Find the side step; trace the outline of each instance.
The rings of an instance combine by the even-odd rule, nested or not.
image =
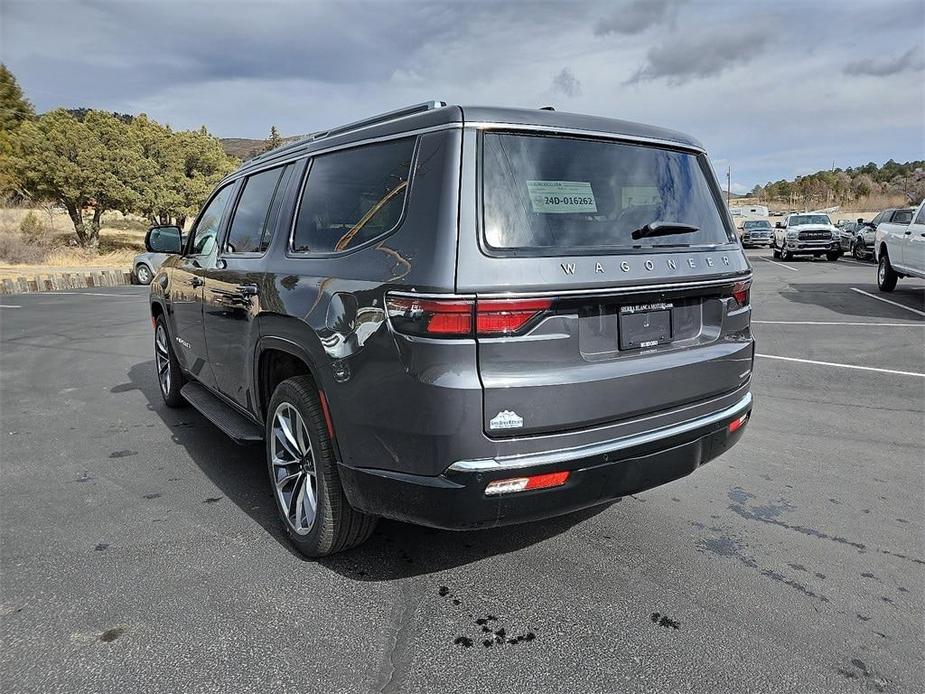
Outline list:
[[[196,409],[216,426],[237,443],[242,444],[262,441],[264,437],[261,427],[228,405],[197,382],[189,382],[181,388],[181,395]]]

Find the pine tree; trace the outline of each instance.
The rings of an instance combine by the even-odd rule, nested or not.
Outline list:
[[[25,120],[34,118],[35,114],[33,106],[24,96],[14,76],[4,64],[0,63],[0,132],[12,130]]]

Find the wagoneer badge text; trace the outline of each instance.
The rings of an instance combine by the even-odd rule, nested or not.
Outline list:
[[[560,266],[564,273],[570,275],[575,273],[576,269],[576,263],[561,263]],[[678,261],[673,258],[667,258],[664,262],[665,266],[670,270],[676,270],[678,267]],[[647,259],[641,263],[645,270],[652,271],[656,268],[655,260]],[[619,263],[619,267],[622,272],[629,272],[632,268],[630,261],[624,260]],[[713,257],[708,256],[703,259],[703,264],[707,267],[716,267],[717,263]],[[688,267],[693,268],[699,267],[696,257],[688,257],[685,261]],[[602,262],[598,261],[595,264],[595,273],[605,273],[606,269]],[[730,262],[728,256],[723,256],[719,259],[723,266],[729,266]]]

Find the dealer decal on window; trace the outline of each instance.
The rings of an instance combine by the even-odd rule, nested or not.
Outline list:
[[[539,213],[597,213],[597,208],[592,188],[590,182],[572,181],[547,181],[527,180],[527,186],[533,211]]]

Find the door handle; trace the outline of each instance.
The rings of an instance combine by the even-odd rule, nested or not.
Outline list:
[[[237,286],[237,291],[241,294],[246,297],[251,297],[259,295],[259,287],[255,284],[242,284]]]
[[[190,286],[197,287],[204,285],[205,281],[201,278],[196,275],[187,282]]]

